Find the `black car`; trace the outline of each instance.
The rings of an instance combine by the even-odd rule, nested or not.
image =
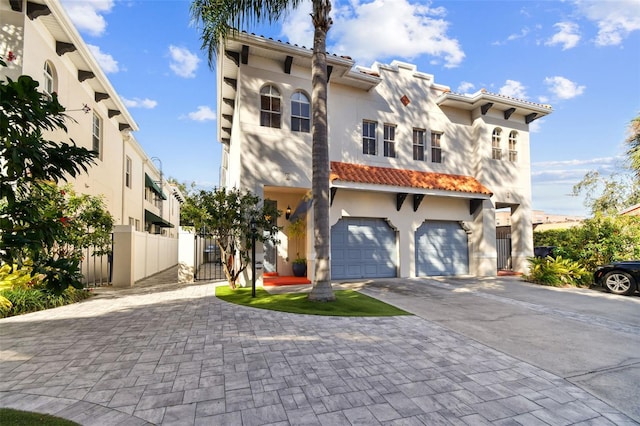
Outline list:
[[[609,264],[598,267],[594,274],[595,282],[614,294],[627,295],[634,293],[638,288],[640,281],[640,260],[625,261],[613,262]]]
[[[545,258],[548,256],[554,257],[554,253],[556,248],[556,246],[538,246],[534,247],[534,256],[538,258]]]

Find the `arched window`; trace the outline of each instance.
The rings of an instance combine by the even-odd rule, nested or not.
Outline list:
[[[43,88],[45,93],[50,96],[56,91],[56,86],[55,71],[53,65],[48,61],[44,63],[43,76],[44,81]]]
[[[261,98],[261,106],[260,125],[262,126],[276,128],[281,128],[281,98],[280,93],[274,85],[267,85],[262,88],[260,92]]]
[[[516,131],[511,131],[509,135],[508,143],[509,147],[509,161],[513,162],[517,162],[518,160],[517,142],[518,134]]]
[[[499,128],[494,128],[492,135],[492,159],[498,160],[502,159],[501,136],[502,130]]]
[[[310,130],[310,103],[308,98],[302,91],[296,91],[291,98],[291,127],[292,131],[306,132],[307,134]]]

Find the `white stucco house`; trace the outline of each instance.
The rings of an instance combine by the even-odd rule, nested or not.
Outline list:
[[[411,64],[395,61],[390,64],[374,64],[370,69],[356,67],[352,58],[328,55],[329,86],[328,90],[329,146],[331,165],[331,280],[449,275],[495,276],[497,272],[496,209],[510,209],[512,230],[509,268],[523,273],[527,268],[526,257],[533,255],[529,123],[552,112],[549,106],[480,91],[471,95],[457,94]],[[311,186],[311,49],[244,33],[231,37],[220,51],[216,65],[218,92],[218,134],[223,150],[221,185],[253,191],[285,212],[291,210],[289,220],[284,213],[277,221],[281,229],[279,246],[264,248],[263,272],[289,275],[296,250],[286,231],[291,218],[307,218],[307,231],[302,255],[307,258],[309,278],[313,272],[312,211],[306,202]]]
[[[162,173],[162,160],[149,157],[131,133],[139,129],[136,123],[69,18],[58,0],[0,0],[0,52],[9,66],[0,68],[0,79],[8,77],[14,80],[21,75],[29,75],[40,83],[41,91],[48,93],[56,92],[59,100],[73,120],[67,122],[68,134],[61,133],[46,135],[53,140],[68,142],[71,138],[78,145],[98,152],[96,163],[87,172],[69,181],[78,193],[103,196],[109,211],[116,221],[114,253],[114,280],[120,280],[117,276],[128,255],[135,272],[125,280],[127,284],[177,263],[177,244],[181,195],[178,189],[168,184]],[[118,250],[118,237],[123,232],[140,241],[136,246],[135,241],[126,251]],[[149,247],[149,234],[161,255],[148,256],[144,247]],[[154,260],[150,263],[144,260],[147,256]],[[122,262],[118,263],[119,256],[123,256]]]

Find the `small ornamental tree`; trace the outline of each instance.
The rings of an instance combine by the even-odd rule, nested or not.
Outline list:
[[[188,195],[186,201],[188,218],[183,216],[182,220],[190,222],[197,230],[202,230],[215,238],[221,253],[224,272],[230,287],[235,290],[237,280],[241,273],[249,266],[251,259],[250,255],[252,239],[252,221],[255,225],[255,233],[256,243],[270,240],[277,243],[277,228],[274,224],[280,212],[267,203],[262,203],[259,197],[249,192],[245,192],[235,189],[220,188],[213,191],[202,190],[194,194]]]
[[[94,163],[95,153],[72,143],[56,142],[45,139],[43,132],[59,130],[66,132],[64,108],[59,102],[55,93],[49,95],[38,91],[39,83],[28,76],[22,75],[15,82],[9,78],[0,82],[0,216],[0,263],[20,267],[28,258],[32,261],[34,272],[44,274],[49,285],[56,289],[74,283],[74,277],[79,275],[77,262],[61,257],[52,257],[46,254],[58,245],[66,224],[61,211],[55,211],[44,207],[41,195],[47,192],[52,184],[56,184],[87,170],[88,166]],[[0,68],[7,65],[0,59]],[[67,278],[72,281],[64,285]]]

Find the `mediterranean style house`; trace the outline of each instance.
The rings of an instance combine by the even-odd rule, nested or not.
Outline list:
[[[102,196],[116,223],[116,243],[119,232],[157,235],[168,239],[175,248],[161,256],[166,259],[150,266],[141,264],[130,280],[135,280],[177,263],[177,243],[181,195],[178,189],[168,184],[162,173],[162,160],[148,157],[131,133],[139,128],[60,4],[58,0],[0,0],[0,54],[9,66],[0,70],[0,78],[16,79],[21,75],[29,75],[40,83],[41,90],[46,93],[57,93],[59,101],[67,110],[66,114],[72,119],[67,122],[68,134],[61,132],[47,135],[50,139],[67,142],[71,139],[78,145],[95,151],[99,154],[95,165],[89,168],[88,172],[70,180],[76,192]],[[128,255],[132,263],[140,262],[145,255],[142,242],[135,248],[127,247],[130,252],[123,256],[123,263]],[[114,263],[118,266],[119,253],[117,243],[114,249]],[[157,246],[164,247],[163,241],[157,240]],[[151,258],[158,259],[155,253]]]
[[[329,149],[331,164],[331,267],[333,280],[451,275],[495,276],[498,268],[496,210],[509,209],[511,231],[508,268],[520,273],[527,270],[527,257],[533,256],[529,123],[552,112],[552,107],[481,91],[470,95],[453,93],[448,87],[434,82],[434,76],[418,71],[414,65],[395,61],[390,64],[375,64],[370,68],[357,67],[350,57],[328,55],[329,86],[328,91]],[[218,95],[218,133],[222,146],[221,185],[250,190],[287,213],[278,218],[280,245],[263,247],[263,272],[290,276],[294,258],[305,257],[311,279],[314,261],[310,201],[311,177],[311,49],[241,32],[231,36],[220,50],[216,64]],[[306,219],[306,234],[300,248],[287,232],[292,221]]]

